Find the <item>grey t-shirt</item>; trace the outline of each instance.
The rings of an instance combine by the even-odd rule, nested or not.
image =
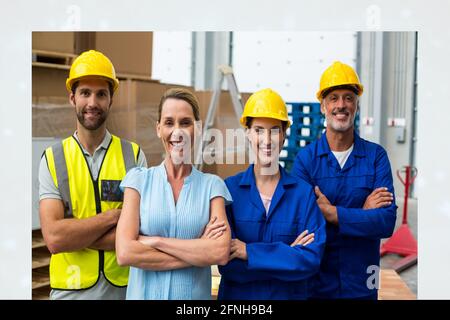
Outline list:
[[[101,272],[99,280],[93,287],[85,290],[76,291],[72,290],[61,290],[51,289],[50,298],[56,300],[64,299],[77,300],[86,300],[103,299],[108,300],[125,299],[126,293],[126,287],[117,287],[109,283]],[[55,185],[47,164],[45,157],[41,157],[39,172],[39,199],[62,199],[61,195],[58,189]],[[100,167],[106,152],[106,150],[112,138],[110,133],[107,130],[105,137],[100,145],[96,149],[92,155],[80,144],[94,179],[97,179]],[[137,166],[142,167],[147,167],[147,162],[144,154],[141,149],[138,155]],[[78,141],[77,133],[75,132],[73,136]]]
[[[55,184],[48,168],[47,162],[45,157],[42,157],[40,162],[39,171],[39,200],[50,198],[54,199],[58,199],[62,200],[61,194]],[[106,150],[111,140],[111,134],[106,130],[106,134],[101,144],[97,147],[92,156],[89,153],[80,143],[80,147],[81,146],[94,180],[97,178],[99,170],[106,152]],[[138,167],[147,167],[147,163],[146,158],[144,153],[140,150],[138,155],[137,164]],[[77,133],[75,132],[73,136],[78,141]]]
[[[102,273],[101,273],[97,283],[91,288],[84,290],[60,290],[52,289],[50,293],[50,300],[125,300],[127,287],[117,287],[108,282]]]

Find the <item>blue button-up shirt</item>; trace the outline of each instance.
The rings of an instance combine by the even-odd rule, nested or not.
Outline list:
[[[369,297],[376,298],[377,290],[371,279],[376,275],[374,270],[378,270],[380,255],[380,239],[390,237],[394,229],[396,218],[396,212],[395,195],[393,204],[386,207],[366,210],[362,209],[366,199],[374,189],[381,187],[387,187],[389,192],[394,193],[392,175],[390,165],[386,151],[379,145],[360,138],[355,131],[354,136],[354,147],[347,161],[342,169],[331,151],[325,134],[318,140],[305,147],[297,154],[292,173],[308,182],[312,187],[317,185],[333,206],[337,206],[338,226],[328,223],[326,227],[327,235],[327,242],[319,273],[316,278],[314,297],[319,298],[348,298]]]
[[[177,202],[174,201],[172,188],[168,181],[166,168],[163,161],[159,166],[148,168],[135,168],[130,170],[121,183],[121,189],[132,188],[139,192],[140,196],[139,217],[139,233],[143,235],[183,239],[193,239],[200,238],[206,225],[210,218],[210,200],[216,197],[223,197],[226,203],[231,201],[230,195],[224,183],[218,176],[202,173],[193,166],[189,176],[185,177]],[[201,267],[192,266],[173,270],[155,271],[131,266],[126,297],[129,300],[191,300],[206,300],[211,298],[211,266]]]
[[[225,182],[233,198],[233,203],[227,207],[227,214],[233,237],[245,242],[248,257],[247,261],[235,258],[225,266],[218,268],[222,275],[218,299],[308,299],[308,279],[318,272],[325,242],[325,221],[316,203],[316,199],[312,187],[300,179],[290,175],[280,166],[280,178],[272,199],[267,215],[255,182],[253,164],[247,170],[234,176],[227,178]],[[298,245],[293,247],[289,246],[304,229],[316,234],[314,242],[305,246]]]

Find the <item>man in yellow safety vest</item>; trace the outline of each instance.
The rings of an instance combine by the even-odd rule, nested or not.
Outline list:
[[[145,155],[136,143],[126,141],[108,132],[105,123],[112,105],[112,97],[119,84],[113,65],[107,57],[98,51],[91,50],[83,53],[73,62],[66,84],[71,104],[74,108],[77,116],[77,128],[73,135],[46,149],[41,159],[39,171],[40,222],[44,239],[51,253],[50,270],[51,299],[124,299],[128,280],[128,269],[117,264],[115,253],[115,229],[121,210],[123,198],[119,185],[128,170],[136,166],[147,166]]]

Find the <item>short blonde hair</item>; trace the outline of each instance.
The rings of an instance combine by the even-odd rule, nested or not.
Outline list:
[[[200,120],[199,102],[195,95],[189,90],[184,88],[171,88],[166,91],[161,98],[159,103],[158,110],[158,123],[161,119],[162,109],[163,105],[166,100],[171,98],[186,101],[192,108],[195,120],[198,121]]]

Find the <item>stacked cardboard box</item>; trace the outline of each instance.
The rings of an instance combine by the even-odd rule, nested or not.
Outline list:
[[[107,122],[107,126],[110,132],[124,138],[138,143],[146,155],[149,167],[161,163],[164,156],[164,150],[161,142],[156,133],[156,126],[159,100],[164,92],[175,85],[161,83],[150,81],[126,80],[122,79],[120,85],[113,98],[113,103]],[[69,101],[68,94],[65,88],[66,70],[43,68],[33,68],[33,137],[48,137],[63,138],[72,134],[76,127],[76,119],[75,112]],[[214,127],[219,129],[225,138],[225,130],[241,128],[234,112],[228,92],[222,92]],[[204,171],[217,174],[223,178],[227,177],[245,169],[249,160],[244,156],[246,160],[244,164],[226,164],[224,159],[222,164],[204,165]],[[213,92],[204,91],[200,92],[193,92],[199,97],[201,118],[204,122],[212,93]],[[239,152],[245,152],[245,145],[235,145],[236,149],[224,148],[223,154],[233,157],[244,157]]]
[[[35,50],[71,54],[77,54],[90,49],[94,49],[102,52],[111,59],[115,67],[117,73],[151,77],[152,67],[152,52],[153,32],[32,32],[32,49]]]
[[[214,120],[214,125],[213,127],[220,130],[224,139],[224,144],[222,152],[223,157],[224,157],[222,162],[203,166],[203,171],[216,174],[224,179],[237,173],[246,170],[249,163],[248,154],[246,154],[247,146],[242,140],[235,140],[234,146],[225,146],[226,129],[242,130],[239,120],[233,108],[231,97],[228,91],[222,91]],[[197,91],[196,94],[199,99],[201,107],[201,116],[202,120],[205,120],[209,105],[211,101],[213,93],[212,91]],[[251,93],[242,93],[241,98],[244,106],[246,101],[249,97]],[[227,158],[231,158],[234,159],[233,163],[227,163]]]
[[[164,84],[158,82],[146,81],[127,80],[121,82],[120,88],[117,95],[114,99],[113,107],[107,124],[109,129],[116,134],[126,139],[137,142],[145,153],[149,167],[150,166],[158,165],[162,160],[164,155],[164,149],[162,144],[156,133],[156,126],[158,114],[158,106],[161,97],[166,90],[174,85]]]
[[[95,48],[109,57],[115,66],[116,72],[121,73],[146,76],[150,77],[152,73],[152,32],[97,32],[95,35]]]
[[[68,94],[65,87],[65,82],[69,71],[55,68],[50,68],[32,67],[32,133],[33,137],[48,137],[61,138],[69,136],[74,132],[76,124],[76,117],[73,108],[69,102]]]
[[[162,95],[167,89],[179,85],[165,84],[150,80],[151,70],[152,32],[33,32],[33,49],[65,53],[78,53],[89,48],[94,48],[103,52],[111,59],[119,76],[120,85],[113,98],[113,104],[107,122],[107,126],[110,132],[124,138],[138,143],[146,155],[149,167],[161,163],[164,156],[164,148],[156,133],[156,126],[159,101]],[[65,83],[68,73],[68,66],[45,67],[35,65],[32,71],[33,83],[32,109],[33,123],[33,137],[46,137],[63,138],[72,134],[76,127],[76,118],[74,108],[70,105]],[[225,138],[225,130],[240,128],[239,122],[234,112],[229,93],[222,91],[215,119],[214,127],[220,129]],[[203,171],[219,174],[223,179],[247,168],[247,162],[243,164],[214,164],[205,166]],[[196,91],[200,104],[201,120],[205,120],[207,112],[212,96],[212,91]],[[224,149],[223,154],[244,152],[245,146],[237,145],[237,150]],[[244,104],[250,94],[242,94]],[[186,87],[192,91],[193,87]]]
[[[50,51],[64,53],[75,53],[75,32],[32,32],[32,49],[37,50]]]

